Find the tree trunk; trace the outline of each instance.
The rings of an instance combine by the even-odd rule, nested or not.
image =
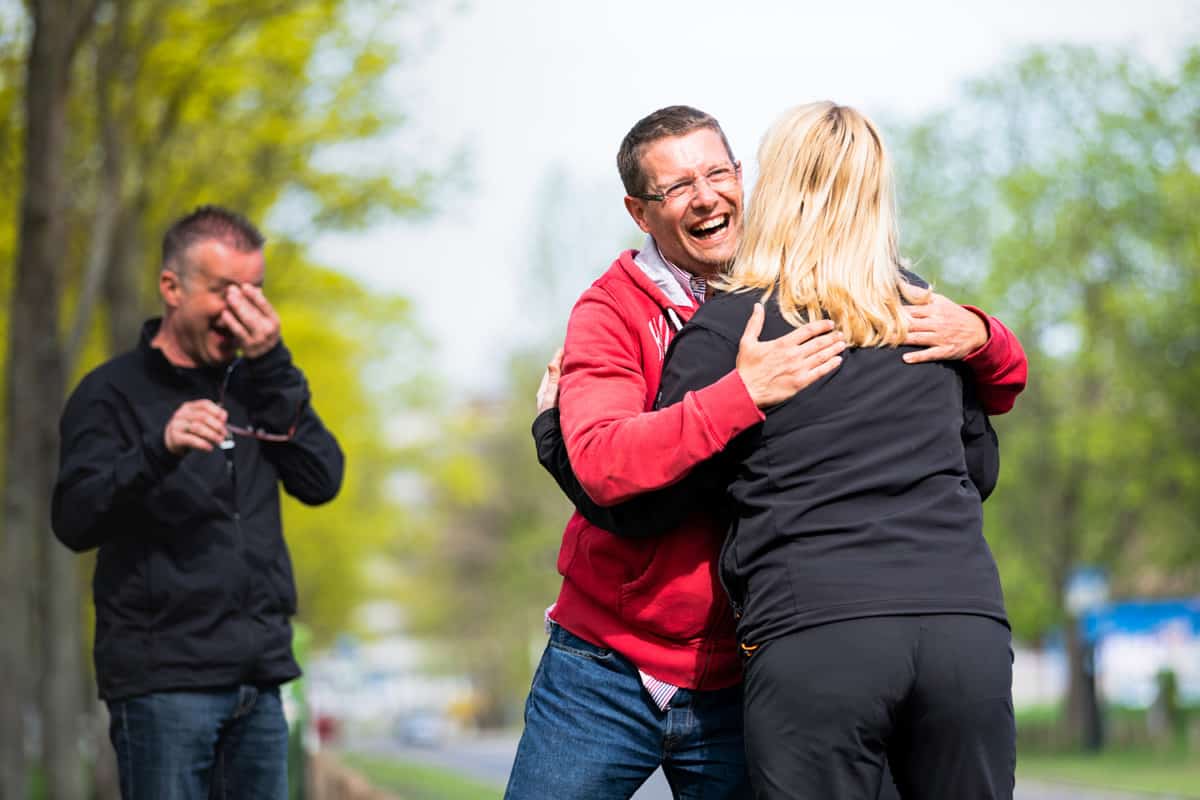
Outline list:
[[[28,771],[25,759],[26,717],[36,675],[41,675],[43,754],[49,796],[58,800],[82,798],[83,790],[78,744],[80,697],[79,599],[72,554],[49,540],[48,507],[57,465],[57,418],[64,396],[63,355],[58,331],[61,264],[66,240],[62,164],[67,133],[67,103],[72,59],[91,20],[95,2],[43,0],[29,3],[33,18],[33,36],[26,67],[24,181],[17,256],[8,330],[6,480],[4,491],[5,535],[4,582],[6,625],[0,648],[0,796],[18,798],[25,797]]]
[[[84,797],[83,777],[84,773],[83,755],[80,745],[86,730],[81,678],[84,673],[80,616],[82,612],[77,576],[78,557],[56,541],[50,541],[48,527],[43,520],[39,529],[46,532],[43,548],[41,603],[43,669],[39,695],[42,714],[43,761],[48,797],[65,800]],[[53,485],[56,459],[51,455],[47,460],[46,486]],[[58,452],[56,443],[50,453]]]
[[[107,708],[103,702],[96,700],[93,704],[91,719],[91,734],[95,754],[91,772],[92,786],[92,800],[121,800],[118,769],[115,755],[108,732],[109,716]]]
[[[117,120],[118,110],[114,108],[114,97],[123,82],[122,58],[125,53],[126,3],[114,2],[113,17],[110,34],[95,50],[95,106],[102,157],[102,162],[81,289],[66,347],[66,373],[72,375],[91,329],[92,316],[99,300],[106,290],[114,264],[121,264],[114,254],[124,217],[128,216],[125,205],[125,167],[123,131]],[[123,344],[112,352],[124,350]]]
[[[1094,647],[1083,639],[1077,620],[1069,619],[1064,630],[1064,641],[1068,658],[1068,674],[1067,719],[1072,739],[1077,745],[1090,752],[1100,751],[1103,746],[1103,728],[1094,661]]]
[[[141,217],[142,203],[138,201],[130,204],[118,220],[118,229],[110,256],[112,262],[106,272],[103,299],[108,312],[108,340],[110,352],[119,353],[132,348],[136,343],[146,312],[142,302],[143,293],[142,288],[149,278],[142,272],[148,267],[140,246],[141,238],[138,223]]]
[[[1065,714],[1065,721],[1071,742],[1078,747],[1082,745],[1086,713],[1085,681],[1086,677],[1084,661],[1083,645],[1078,630],[1078,622],[1068,615],[1064,623],[1064,647],[1067,659],[1067,690]]]

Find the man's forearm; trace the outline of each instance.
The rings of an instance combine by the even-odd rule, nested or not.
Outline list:
[[[692,468],[722,449],[735,435],[763,419],[733,367],[735,356],[731,351],[723,377],[672,406],[655,412],[646,410],[654,398],[647,396],[657,376],[647,379],[640,341],[611,302],[598,293],[585,295],[572,314],[568,329],[560,391],[561,425],[573,468],[586,494],[599,505],[607,506],[678,481]]]

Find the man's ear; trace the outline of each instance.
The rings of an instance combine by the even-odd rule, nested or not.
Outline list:
[[[641,230],[646,233],[650,233],[646,219],[647,207],[647,201],[627,195],[624,197],[624,203],[627,210],[630,215]]]
[[[182,278],[170,269],[164,268],[160,271],[159,284],[159,291],[165,305],[169,308],[177,308],[181,302],[181,295],[183,291]]]

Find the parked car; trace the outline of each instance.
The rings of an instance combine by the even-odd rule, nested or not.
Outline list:
[[[404,715],[397,720],[394,729],[396,739],[405,746],[422,747],[437,747],[445,740],[451,731],[451,722],[443,713],[433,710],[417,710]]]

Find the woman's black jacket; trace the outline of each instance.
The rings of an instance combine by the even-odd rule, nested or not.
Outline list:
[[[533,427],[541,461],[589,520],[619,535],[644,536],[666,531],[697,510],[726,514],[731,522],[720,571],[740,619],[738,632],[744,643],[755,644],[810,625],[864,616],[917,613],[972,613],[1006,620],[997,572],[982,533],[982,501],[996,484],[999,462],[996,434],[975,398],[973,378],[962,365],[945,361],[911,366],[900,358],[911,347],[847,350],[840,368],[767,413],[765,423],[740,435],[728,448],[677,484],[611,508],[597,507],[575,482],[552,413],[540,416]],[[757,295],[723,295],[707,302],[673,342],[664,369],[660,405],[668,405],[727,374],[735,365],[738,342]],[[769,301],[762,339],[775,339],[793,329]]]

